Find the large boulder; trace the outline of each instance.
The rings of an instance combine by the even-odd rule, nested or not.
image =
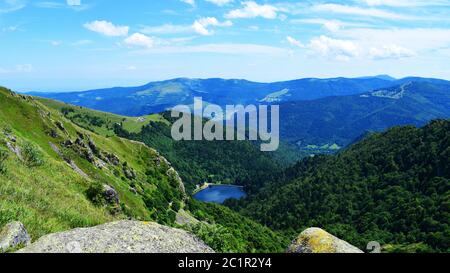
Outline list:
[[[17,252],[20,253],[213,253],[213,250],[202,241],[196,237],[183,230],[171,228],[150,222],[142,222],[125,220],[106,224],[90,228],[81,228],[59,233],[47,235],[43,237],[33,244]]]
[[[297,239],[294,240],[286,252],[290,253],[363,253],[363,251],[348,243],[334,236],[322,229],[318,228],[309,228],[302,232]]]
[[[0,232],[0,253],[8,251],[21,246],[25,246],[30,244],[31,240],[29,235],[24,225],[20,222],[11,222],[4,227]]]
[[[104,184],[103,187],[103,194],[106,200],[109,204],[114,204],[118,205],[120,202],[119,196],[117,192],[113,187],[106,184]]]

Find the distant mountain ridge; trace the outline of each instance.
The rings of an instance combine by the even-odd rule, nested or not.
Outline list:
[[[400,85],[387,88],[383,88],[357,95],[328,97],[312,101],[306,101],[288,102],[280,105],[280,118],[281,138],[303,148],[314,146],[337,144],[342,147],[348,145],[368,132],[382,131],[393,126],[404,125],[422,126],[434,118],[450,118],[450,83],[445,81],[414,81],[415,77],[402,80]]]
[[[256,104],[279,103],[295,101],[313,100],[333,96],[345,96],[365,93],[376,89],[392,87],[411,81],[440,82],[444,80],[420,78],[406,78],[397,80],[384,75],[360,78],[332,78],[328,79],[308,78],[288,81],[269,83],[261,83],[235,79],[227,80],[218,78],[204,79],[197,79],[179,78],[165,81],[153,82],[137,87],[117,87],[80,92],[58,93],[48,93],[31,92],[30,95],[38,96],[57,100],[76,105],[127,116],[138,116],[162,112],[179,104],[192,105],[194,97],[202,97],[204,101],[224,106],[228,104]]]

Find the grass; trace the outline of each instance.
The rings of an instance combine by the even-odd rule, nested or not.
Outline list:
[[[142,193],[148,198],[152,199],[152,193],[157,193],[157,186],[164,186],[173,192],[179,189],[170,188],[165,170],[157,167],[154,161],[157,155],[155,151],[139,143],[109,135],[109,129],[90,131],[71,122],[60,113],[60,107],[75,107],[55,102],[18,95],[0,87],[0,150],[2,154],[0,162],[1,167],[0,178],[0,228],[12,221],[21,221],[25,226],[34,240],[46,234],[75,228],[92,226],[118,219],[131,217],[140,220],[154,220],[153,211],[146,206]],[[67,140],[75,140],[80,133],[89,136],[100,150],[116,155],[122,163],[118,166],[109,165],[101,169],[96,167],[71,149],[64,147],[61,143]],[[127,209],[113,215],[106,206],[97,206],[87,198],[86,191],[96,183],[107,184],[114,187],[119,195],[122,208]],[[128,118],[124,121],[131,130],[137,130],[146,123],[160,118],[156,115],[147,117],[145,122],[139,122],[134,118]],[[52,149],[50,143],[56,146],[63,154],[71,159],[89,178],[84,177],[74,171],[57,152]],[[137,172],[137,178],[132,181],[124,177],[121,164],[125,162]],[[122,117],[102,112],[94,112],[100,117],[115,122],[123,119]],[[22,160],[7,147],[7,142],[17,145],[25,156]],[[141,193],[137,194],[130,189],[131,184],[136,185]],[[154,178],[145,173],[150,167],[154,170]],[[14,136],[16,142],[8,139],[8,135]],[[58,129],[57,124],[63,124],[64,130]],[[150,181],[157,181],[159,185],[151,184]],[[51,104],[54,108],[45,106]]]

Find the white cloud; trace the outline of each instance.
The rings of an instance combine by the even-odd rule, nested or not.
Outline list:
[[[195,0],[180,0],[180,1],[190,5],[193,6],[195,6]]]
[[[106,21],[95,21],[84,24],[84,27],[94,32],[96,32],[102,34],[106,36],[126,36],[128,35],[129,27],[127,26],[116,26],[110,22]]]
[[[17,65],[13,68],[8,68],[8,69],[0,67],[0,74],[20,73],[28,73],[33,71],[33,65],[29,64],[21,64]]]
[[[192,25],[178,25],[168,24],[157,26],[146,26],[142,27],[141,32],[147,34],[168,34],[191,33],[196,33],[201,35],[205,35],[205,36],[214,34],[214,32],[208,28],[211,27],[229,27],[233,25],[232,21],[227,21],[221,22],[214,17],[206,17],[195,20]]]
[[[399,34],[397,39],[389,39],[391,38],[382,39],[383,35],[377,34],[369,29],[367,29],[367,33],[361,32],[361,33],[349,35],[346,37],[340,39],[328,37],[323,35],[312,39],[306,47],[313,53],[329,59],[342,60],[346,61],[354,58],[365,59],[393,59],[408,58],[417,56],[416,49],[400,45],[403,44],[407,44],[404,38],[406,34]],[[385,36],[389,37],[390,35]]]
[[[445,0],[363,0],[364,3],[370,6],[381,6],[402,7],[409,7],[428,6],[448,6],[450,5],[449,1]]]
[[[409,49],[396,45],[389,45],[376,48],[378,47],[373,47],[369,49],[369,57],[375,59],[393,59],[406,58],[416,56],[415,52]]]
[[[3,13],[8,13],[12,12],[17,11],[24,8],[26,6],[25,1],[21,0],[0,0],[0,14]]]
[[[335,32],[339,31],[341,27],[341,23],[338,21],[325,21],[323,25],[325,29],[326,29],[331,32]]]
[[[230,3],[234,1],[235,0],[207,0],[205,1],[210,2],[214,4],[219,6],[223,6]]]
[[[61,41],[53,40],[55,41],[50,41],[50,44],[53,46],[58,46],[62,45],[62,41]]]
[[[27,73],[32,71],[33,70],[33,66],[30,64],[21,64],[16,66],[16,71],[19,72],[23,72]]]
[[[366,48],[375,47],[382,47],[385,45],[389,45],[394,44],[411,50],[415,52],[421,52],[423,53],[449,47],[450,43],[450,29],[432,28],[400,28],[384,29],[362,28],[353,28],[355,29],[341,30],[338,34],[345,39],[350,39],[360,41]]]
[[[193,53],[215,53],[219,54],[240,55],[287,55],[288,51],[284,49],[277,47],[263,45],[253,44],[240,44],[232,43],[226,44],[208,44],[188,46],[177,46],[157,47],[150,49],[146,51],[147,53],[160,54],[166,54]]]
[[[19,30],[19,26],[8,26],[1,28],[1,32],[15,32]]]
[[[244,18],[252,18],[261,17],[267,19],[273,19],[277,18],[277,13],[279,10],[277,7],[267,4],[260,5],[253,1],[246,1],[242,3],[244,7],[240,9],[233,10],[224,16],[229,19]]]
[[[304,46],[301,42],[290,36],[287,36],[286,39],[288,42],[290,44],[297,47],[303,48]]]
[[[125,44],[129,45],[130,46],[134,46],[147,48],[151,48],[155,46],[156,45],[156,41],[155,38],[147,36],[143,34],[139,33],[135,33],[133,34],[124,40]]]
[[[349,40],[345,40],[335,39],[322,35],[321,37],[315,38],[311,40],[307,47],[315,53],[328,58],[339,60],[348,60],[349,58],[356,57],[360,55],[360,49],[358,44],[353,41]]]
[[[214,31],[210,31],[208,28],[210,26],[225,27],[232,26],[232,22],[231,21],[219,22],[216,18],[212,17],[207,17],[196,20],[193,24],[192,27],[196,33],[200,34],[201,35],[212,35]]]
[[[192,26],[190,25],[183,25],[163,24],[165,25],[155,26],[145,26],[140,30],[142,33],[151,34],[174,34],[192,32]]]
[[[394,13],[374,8],[363,8],[354,6],[350,6],[337,4],[319,4],[312,7],[312,11],[323,12],[327,12],[345,14],[350,15],[365,16],[388,19],[403,20],[413,20],[418,18]]]
[[[72,6],[80,6],[81,4],[81,0],[66,0],[67,5]]]

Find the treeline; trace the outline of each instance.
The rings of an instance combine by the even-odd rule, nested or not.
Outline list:
[[[440,252],[450,252],[450,120],[436,120],[423,128],[407,127],[395,127],[384,133],[372,135],[335,156],[319,156],[303,160],[293,167],[275,175],[255,178],[265,185],[258,193],[240,201],[226,201],[229,206],[276,230],[295,235],[307,227],[318,226],[364,249],[369,241],[377,241],[384,245],[390,244],[390,250],[400,249],[409,251]]]

